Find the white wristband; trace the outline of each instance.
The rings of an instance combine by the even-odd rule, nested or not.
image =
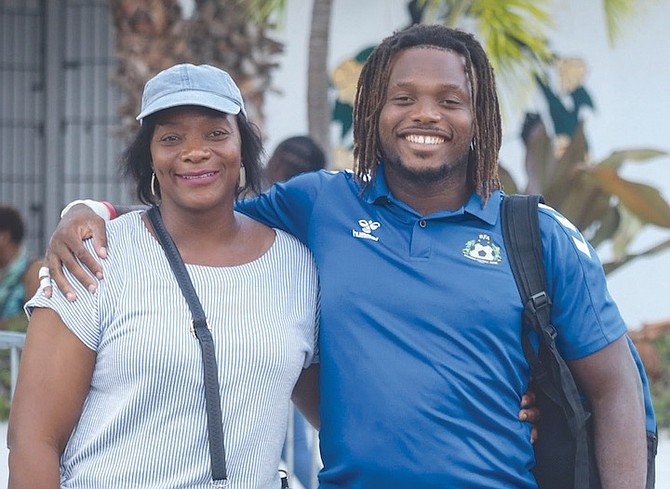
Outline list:
[[[85,205],[91,209],[95,214],[99,216],[106,221],[109,221],[111,217],[109,208],[102,202],[89,199],[83,200],[76,200],[71,202],[64,207],[60,215],[61,219],[75,206],[79,204]]]

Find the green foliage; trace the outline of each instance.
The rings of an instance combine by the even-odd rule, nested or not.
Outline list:
[[[264,25],[273,24],[270,20],[276,17],[282,19],[286,11],[286,0],[237,0],[245,10],[245,14],[249,16],[253,21]]]
[[[616,151],[600,161],[591,161],[582,123],[577,114],[559,110],[561,106],[551,105],[555,99],[545,85],[545,91],[555,131],[560,135],[550,138],[543,122],[537,114],[527,114],[522,133],[526,151],[525,163],[528,182],[526,189],[519,189],[507,171],[501,173],[501,181],[508,192],[538,193],[543,195],[547,203],[559,211],[578,227],[595,248],[606,242],[612,243],[613,260],[603,265],[606,274],[640,257],[651,255],[670,248],[670,238],[639,252],[630,252],[629,245],[645,226],[651,225],[670,230],[670,206],[656,187],[623,178],[618,172],[627,164],[639,164],[667,155],[665,151],[646,148],[635,148]],[[670,336],[666,330],[648,345],[654,352],[642,356],[648,373],[653,370],[654,378],[649,381],[659,428],[670,428]],[[560,132],[556,129],[568,117],[574,118],[569,131]],[[584,87],[572,87],[576,92]],[[542,80],[537,82],[542,88]]]
[[[10,407],[11,373],[11,368],[10,349],[0,350],[0,421],[4,421],[8,419]]]
[[[608,39],[611,45],[613,45],[620,34],[625,21],[633,14],[636,6],[634,1],[628,0],[603,0],[604,11],[606,20],[606,24]]]
[[[670,335],[665,334],[652,341],[652,343],[661,361],[661,378],[655,380],[650,384],[655,412],[659,429],[670,429]]]
[[[440,17],[445,25],[456,26],[462,23],[463,19],[474,19],[477,23],[478,31],[485,40],[487,51],[494,61],[500,61],[502,66],[509,60],[518,61],[519,52],[515,45],[529,48],[522,57],[534,57],[540,60],[549,60],[550,56],[546,42],[546,35],[552,26],[552,15],[551,8],[562,8],[562,3],[555,0],[416,0],[419,6],[430,11],[434,17]],[[612,45],[620,35],[623,23],[636,12],[636,0],[601,0],[605,19],[606,32],[609,41]],[[258,0],[254,3],[266,4],[275,2]]]
[[[11,375],[11,349],[0,349],[0,421],[4,421],[8,419],[10,407]],[[22,312],[13,317],[0,322],[0,330],[25,333],[28,322],[27,317]]]
[[[470,15],[477,19],[477,30],[484,42],[486,50],[494,64],[494,68],[506,71],[513,70],[516,64],[523,66],[536,60],[543,64],[550,62],[554,58],[548,47],[547,34],[552,25],[547,1],[525,0],[481,0],[473,3],[470,9]]]
[[[613,260],[603,265],[607,274],[638,257],[652,255],[670,247],[670,240],[656,244],[643,251],[634,253],[629,250],[629,245],[646,224],[670,229],[670,207],[656,187],[627,180],[620,176],[619,170],[626,163],[641,163],[668,154],[664,151],[645,148],[636,148],[614,152],[602,161],[591,161],[581,121],[562,150],[557,152],[559,141],[550,139],[542,121],[528,116],[524,129],[524,140],[526,148],[526,170],[529,180],[524,193],[541,193],[545,198],[546,202],[564,215],[581,230],[595,248],[605,242],[611,242],[614,254]],[[514,191],[520,191],[507,174],[502,179]]]
[[[419,0],[418,4],[425,10],[424,22],[438,22],[451,27],[464,27],[468,30],[474,30],[481,41],[499,78],[503,79],[510,92],[519,92],[519,98],[536,72],[541,71],[553,60],[554,56],[550,51],[547,36],[553,26],[551,11],[552,2],[548,0]]]
[[[2,350],[0,353],[0,421],[5,421],[9,418],[10,402],[11,375],[10,360],[10,354],[9,350]]]
[[[468,30],[474,29],[480,37],[498,77],[499,85],[507,87],[506,91],[513,101],[524,100],[524,88],[528,86],[535,75],[543,72],[555,57],[550,48],[548,38],[554,26],[552,20],[556,9],[564,8],[561,2],[554,0],[416,0],[417,5],[425,11],[424,22],[436,21],[452,27],[467,26]],[[634,14],[636,9],[636,0],[601,0],[605,21],[606,31],[609,42],[613,44],[620,35],[623,23]]]

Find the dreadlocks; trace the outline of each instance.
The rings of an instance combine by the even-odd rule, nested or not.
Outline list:
[[[475,128],[468,163],[468,185],[480,195],[485,205],[493,190],[501,188],[498,173],[498,153],[500,149],[502,136],[501,120],[493,70],[481,45],[472,35],[463,31],[442,26],[418,24],[402,30],[387,38],[371,53],[362,70],[358,83],[353,117],[354,149],[354,159],[356,163],[356,176],[367,185],[373,181],[379,161],[382,155],[378,135],[379,116],[385,101],[392,61],[396,54],[408,48],[427,46],[450,50],[464,56],[466,73],[471,85]]]

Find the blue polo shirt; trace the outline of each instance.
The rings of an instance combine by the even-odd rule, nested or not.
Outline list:
[[[374,185],[364,192],[351,172],[313,172],[277,185],[259,197],[239,204],[240,211],[294,234],[312,250],[319,269],[321,292],[320,358],[321,362],[321,451],[324,468],[319,476],[321,489],[379,487],[423,489],[436,488],[535,488],[529,424],[517,420],[521,396],[526,390],[530,373],[521,348],[521,303],[505,252],[499,218],[501,194],[496,191],[484,209],[475,193],[461,209],[423,216],[392,196],[385,183],[382,164]],[[559,332],[559,347],[566,359],[577,359],[599,350],[625,333],[626,327],[608,293],[602,268],[593,249],[570,223],[552,209],[543,207],[540,214],[549,292],[553,300],[552,319]]]

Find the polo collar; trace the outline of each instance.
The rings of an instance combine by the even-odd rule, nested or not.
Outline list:
[[[439,218],[460,215],[467,213],[491,225],[496,223],[499,215],[502,196],[502,191],[496,189],[488,200],[486,206],[482,208],[480,195],[473,193],[465,204],[460,209],[453,211],[441,211],[434,213],[431,217]],[[363,195],[363,199],[370,204],[379,205],[384,205],[388,203],[392,203],[403,207],[408,208],[405,204],[395,199],[387,185],[384,174],[384,166],[381,161],[378,166],[373,184],[368,186]]]

